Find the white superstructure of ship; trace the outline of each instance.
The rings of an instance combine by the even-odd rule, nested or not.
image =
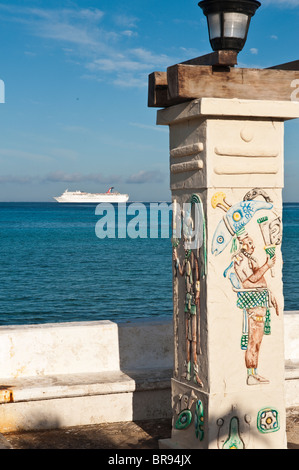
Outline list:
[[[90,193],[78,191],[71,191],[65,190],[63,194],[58,197],[53,198],[60,203],[100,203],[104,202],[115,203],[123,203],[127,202],[129,198],[129,194],[121,194],[117,192],[113,192],[114,187],[110,187],[106,193]]]

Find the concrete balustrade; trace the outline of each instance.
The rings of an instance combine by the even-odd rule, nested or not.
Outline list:
[[[289,408],[295,406],[299,406],[299,311],[294,312],[285,312],[284,317],[284,333],[285,355],[285,383],[286,403],[286,407]]]
[[[172,328],[170,320],[152,321],[116,324],[110,321],[86,322],[0,327],[0,349],[1,353],[0,380],[0,432],[9,432],[19,430],[45,429],[88,424],[148,419],[170,416],[170,379],[172,372]]]
[[[0,380],[0,432],[55,428],[98,423],[163,418],[172,416],[170,383],[173,365],[173,334],[172,319],[158,319],[123,323],[116,323],[109,321],[86,322],[0,327],[0,349],[1,353]],[[287,407],[299,406],[299,312],[285,312],[285,318],[286,397]]]

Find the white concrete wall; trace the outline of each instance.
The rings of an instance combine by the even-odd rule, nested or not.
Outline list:
[[[28,377],[41,377],[51,375],[107,372],[117,370],[154,369],[173,368],[173,334],[172,319],[161,319],[155,320],[145,320],[123,323],[115,323],[110,321],[82,322],[0,327],[0,379],[6,379]],[[299,365],[299,311],[297,312],[285,312],[284,317],[285,341],[285,357],[287,366]]]
[[[172,376],[173,360],[173,329],[171,319],[157,319],[124,323],[115,323],[108,321],[0,327],[0,432],[9,432],[21,430],[36,430],[108,422],[112,422],[171,417],[171,403],[170,380]],[[285,328],[286,378],[285,383],[287,408],[299,405],[299,312],[285,312]]]
[[[164,418],[171,416],[171,403],[170,382],[172,374],[172,322],[161,318],[157,320],[120,323],[105,321],[0,327],[0,432],[11,432],[23,430],[37,430],[99,423]]]
[[[284,326],[285,348],[285,358],[287,364],[299,364],[299,311],[284,312]]]
[[[284,319],[284,328],[285,350],[285,386],[286,404],[287,408],[295,407],[299,407],[299,311],[293,311],[291,312],[285,312]]]
[[[94,373],[128,369],[172,367],[172,321],[160,319],[155,321],[142,321],[122,323],[118,324],[110,321],[80,322],[0,327],[0,377],[5,379],[63,374]]]

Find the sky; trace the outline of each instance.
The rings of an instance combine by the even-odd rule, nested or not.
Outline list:
[[[154,71],[166,71],[168,66],[211,52],[205,18],[196,0],[80,0],[73,1],[33,0],[4,2],[0,1],[0,79],[5,83],[5,102],[0,104],[0,201],[52,201],[66,189],[94,192],[105,192],[111,185],[119,192],[130,194],[130,201],[170,201],[169,178],[169,146],[168,127],[156,126],[156,109],[147,107],[148,75]],[[238,67],[264,68],[299,59],[299,0],[262,0],[262,5],[252,20],[247,41],[238,58]],[[299,164],[297,140],[299,133],[299,119],[285,123],[285,187],[283,195],[285,202],[299,202]]]

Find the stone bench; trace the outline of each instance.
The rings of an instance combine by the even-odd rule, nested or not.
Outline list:
[[[170,320],[162,320],[146,322],[122,323],[117,324],[109,321],[68,323],[22,326],[0,327],[1,368],[0,381],[0,433],[21,430],[45,429],[99,423],[138,420],[171,417],[170,381],[172,374],[172,325]]]
[[[37,430],[99,423],[164,418],[172,417],[171,403],[170,380],[172,376],[173,360],[173,329],[171,319],[161,319],[157,320],[135,321],[131,323],[115,323],[107,321],[0,327],[0,348],[1,354],[0,377],[0,433],[21,430]],[[286,404],[288,408],[299,405],[299,312],[285,312],[285,376]]]

